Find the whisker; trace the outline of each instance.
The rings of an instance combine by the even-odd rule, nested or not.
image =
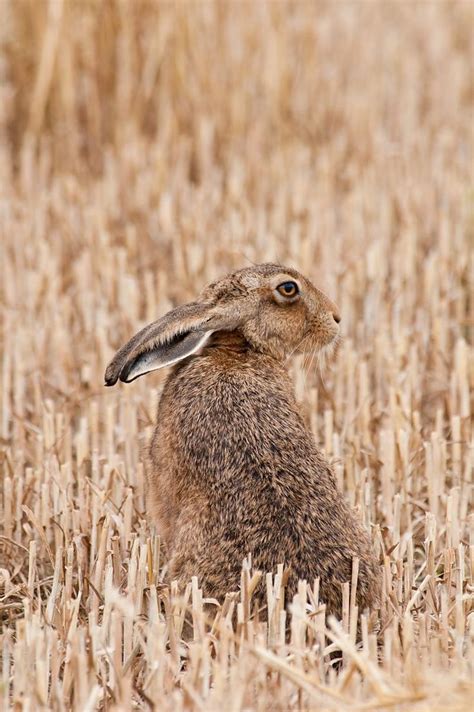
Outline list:
[[[291,351],[288,355],[288,359],[292,357],[295,352],[301,345],[305,339],[306,337],[306,335],[304,335],[301,339]]]
[[[312,364],[312,361],[313,355],[312,351],[307,351],[309,353],[305,354],[304,365],[304,378],[305,390],[306,388],[309,375]]]
[[[305,366],[306,377],[308,377],[312,367],[314,359],[317,353],[317,351],[314,347],[308,350],[308,364],[309,365]]]
[[[304,379],[305,391],[307,387],[308,378],[310,371],[312,363],[312,357],[313,355],[311,350],[309,350],[305,355],[303,361],[304,375]]]
[[[326,366],[326,360],[325,347],[323,347],[319,353],[318,366],[319,364],[319,373],[321,382],[325,391],[327,391],[326,382],[325,384],[324,377],[324,370]]]
[[[303,352],[303,357],[301,367],[303,374],[303,386],[306,391],[308,383],[310,373],[311,373],[315,359],[317,363],[317,370],[323,389],[327,392],[327,387],[324,378],[324,372],[326,371],[329,359],[332,359],[339,349],[342,339],[341,335],[337,334],[329,344],[321,347],[315,344],[311,344],[312,347]],[[307,337],[305,335],[298,343],[288,356],[291,357]]]

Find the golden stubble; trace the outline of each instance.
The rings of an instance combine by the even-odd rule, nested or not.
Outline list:
[[[424,710],[467,710],[471,702],[473,558],[470,534],[472,458],[472,297],[472,7],[470,3],[271,3],[51,2],[20,0],[5,6],[1,26],[0,195],[0,598],[1,638],[0,707],[39,709],[288,710],[405,708]],[[316,582],[302,583],[290,616],[284,610],[284,571],[265,573],[270,614],[267,626],[253,619],[252,596],[259,574],[245,564],[241,590],[221,607],[206,606],[195,578],[182,598],[163,587],[167,558],[145,516],[141,447],[149,440],[163,377],[159,373],[112,391],[102,388],[103,369],[116,349],[143,325],[196,296],[207,283],[238,267],[266,260],[294,266],[332,297],[340,309],[342,340],[321,380],[314,355],[292,361],[296,392],[317,441],[333,464],[340,486],[369,528],[385,575],[382,611],[370,617],[354,607],[358,567],[343,590],[344,614],[341,624],[325,620]],[[342,651],[343,667],[333,671],[332,651]],[[189,620],[193,624],[192,642],[181,642]]]

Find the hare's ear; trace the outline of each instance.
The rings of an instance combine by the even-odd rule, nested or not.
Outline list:
[[[125,363],[121,367],[116,364],[114,359],[106,370],[105,383],[108,386],[114,385],[119,377],[122,382],[128,383],[147,373],[175,363],[195,353],[202,348],[213,332],[212,331],[200,332],[195,331],[178,335],[171,341],[159,344],[146,351],[146,344],[143,351],[133,358],[126,358]]]
[[[193,303],[175,309],[157,321],[144,328],[119,350],[108,366],[105,373],[105,385],[113,386],[119,379],[123,382],[129,382],[149,372],[175,363],[190,356],[202,348],[214,331],[233,327],[223,315],[216,315],[216,310],[209,305]]]

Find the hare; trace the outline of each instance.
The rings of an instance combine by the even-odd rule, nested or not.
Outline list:
[[[280,562],[289,569],[288,590],[290,601],[299,580],[320,578],[320,596],[329,613],[341,616],[342,600],[341,582],[350,581],[353,557],[359,557],[358,610],[378,606],[380,593],[379,571],[367,533],[339,491],[332,470],[315,443],[299,412],[284,360],[295,351],[310,352],[330,346],[338,336],[340,316],[335,305],[296,270],[273,264],[261,264],[234,272],[205,288],[196,301],[176,308],[157,321],[144,328],[119,350],[105,371],[105,384],[112,387],[118,379],[127,383],[144,374],[166,366],[171,366],[159,403],[157,423],[150,447],[147,480],[147,507],[170,552],[170,575],[183,586],[196,574],[206,595],[222,601],[226,593],[239,587],[242,561],[250,552],[254,567],[264,572],[274,571]]]

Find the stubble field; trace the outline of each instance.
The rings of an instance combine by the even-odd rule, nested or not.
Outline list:
[[[0,34],[0,627],[0,708],[22,710],[286,711],[291,710],[468,710],[472,701],[474,542],[472,535],[473,249],[473,8],[469,2],[173,3],[20,0],[3,4]],[[143,489],[143,450],[152,430],[164,374],[158,372],[127,386],[104,389],[103,370],[116,349],[142,325],[195,296],[207,282],[234,268],[269,260],[298,268],[339,303],[344,339],[335,359],[325,366],[315,357],[292,363],[296,392],[318,443],[332,462],[343,490],[369,527],[385,578],[382,610],[369,615],[356,609],[347,582],[343,621],[326,620],[315,582],[304,582],[286,615],[281,572],[242,571],[242,588],[209,618],[196,578],[182,598],[166,586],[166,562],[146,512]],[[254,622],[251,595],[257,576],[267,575],[269,624]],[[185,615],[193,619],[193,639],[181,640]],[[343,664],[336,669],[333,652],[341,651]]]

